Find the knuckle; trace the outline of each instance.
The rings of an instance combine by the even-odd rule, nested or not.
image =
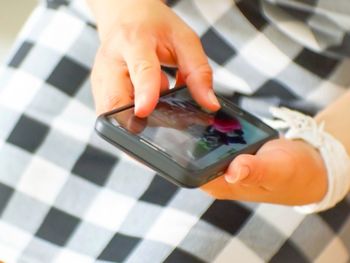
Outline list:
[[[112,70],[116,70],[120,73],[126,73],[128,72],[128,68],[126,62],[122,59],[114,52],[108,51],[108,48],[105,46],[99,48],[96,55],[94,65],[91,74],[91,80],[94,81],[95,79],[101,81],[104,75],[108,72]]]
[[[204,63],[197,64],[193,69],[189,69],[189,72],[187,72],[187,77],[196,77],[200,76],[200,77],[202,81],[211,82],[213,81],[213,71],[207,62],[202,62]]]
[[[119,30],[115,30],[109,33],[103,40],[101,44],[97,54],[101,57],[104,58],[114,58],[119,52],[120,47],[123,45],[125,37],[123,36],[127,35],[127,31],[122,28]]]
[[[111,39],[109,39],[101,43],[100,47],[97,52],[97,56],[102,59],[108,59],[106,60],[112,59],[116,57],[118,53],[118,49],[117,51],[118,46],[113,44],[114,41]]]
[[[101,44],[99,49],[97,53],[98,55],[99,56],[105,59],[112,59],[119,58],[121,55],[122,51],[131,46],[132,44],[137,43],[137,38],[136,33],[131,32],[127,32],[127,30],[123,30],[117,31],[114,35],[110,34]]]
[[[213,72],[213,71],[209,64],[206,62],[207,63],[202,63],[200,64],[196,67],[196,71],[202,75],[203,77],[212,78]]]
[[[114,95],[105,96],[104,103],[104,109],[107,111],[115,109],[115,108],[123,105],[123,98],[117,94],[112,94]]]
[[[249,183],[253,185],[262,186],[265,182],[266,176],[263,175],[265,174],[261,172],[257,172],[252,174],[247,177],[247,181],[251,182]]]
[[[155,66],[149,61],[147,60],[142,59],[135,61],[135,62],[132,67],[133,73],[137,75],[138,74],[139,74],[152,71],[155,70]]]
[[[141,24],[137,24],[130,22],[119,23],[109,34],[108,33],[101,44],[99,53],[103,56],[109,57],[113,57],[118,56],[121,51],[126,49],[134,45],[144,39],[150,39],[151,34],[149,27]]]
[[[114,35],[115,43],[118,43],[119,46],[124,47],[130,47],[130,45],[133,45],[140,42],[140,40],[147,39],[152,35],[149,28],[144,25],[140,24],[128,23],[123,23],[118,26],[118,29]]]
[[[116,68],[118,71],[118,72],[122,73],[126,76],[128,76],[128,68],[127,63],[123,60],[116,60],[118,61],[114,61]]]

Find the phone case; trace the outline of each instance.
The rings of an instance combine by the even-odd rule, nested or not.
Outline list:
[[[198,187],[223,174],[225,170],[233,159],[238,155],[244,153],[254,154],[265,142],[278,137],[278,132],[273,129],[254,116],[236,106],[226,99],[220,96],[217,96],[221,102],[222,107],[229,107],[242,117],[247,119],[266,131],[271,135],[266,138],[248,146],[242,150],[235,153],[204,169],[192,170],[194,169],[186,169],[174,161],[172,158],[152,144],[132,134],[120,126],[116,127],[108,120],[108,116],[120,111],[122,111],[133,106],[129,105],[101,115],[97,119],[95,129],[100,136],[107,141],[157,172],[157,173],[178,186],[189,188],[193,188]],[[175,92],[183,87],[170,90],[166,93]]]

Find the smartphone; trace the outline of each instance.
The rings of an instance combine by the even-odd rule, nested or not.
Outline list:
[[[237,155],[244,153],[254,154],[265,142],[278,137],[278,132],[267,125],[257,118],[232,103],[223,97],[217,96],[222,108],[216,112],[209,112],[201,108],[192,98],[186,86],[170,90],[161,96],[155,110],[146,118],[139,118],[134,115],[134,105],[129,105],[101,115],[97,118],[95,129],[101,137],[154,170],[160,175],[179,186],[191,188],[198,187],[223,174],[230,163]]]

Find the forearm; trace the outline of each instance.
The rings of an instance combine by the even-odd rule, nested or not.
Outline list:
[[[316,117],[317,122],[320,123],[324,120],[325,126],[325,130],[331,134],[343,144],[347,151],[350,156],[350,90],[347,93],[338,99],[329,106],[319,113]]]

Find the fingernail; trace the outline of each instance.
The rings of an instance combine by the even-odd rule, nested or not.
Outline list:
[[[142,108],[147,102],[147,96],[146,98],[145,94],[138,94],[138,96],[136,96],[135,101],[135,113],[138,114],[140,113],[140,111]]]
[[[244,179],[249,175],[250,171],[249,167],[247,166],[241,166],[238,170],[236,174],[229,176],[228,174],[225,178],[228,183],[235,183]]]
[[[220,105],[217,99],[213,90],[211,88],[208,92],[208,97],[212,104],[216,105],[216,106],[220,107]]]

